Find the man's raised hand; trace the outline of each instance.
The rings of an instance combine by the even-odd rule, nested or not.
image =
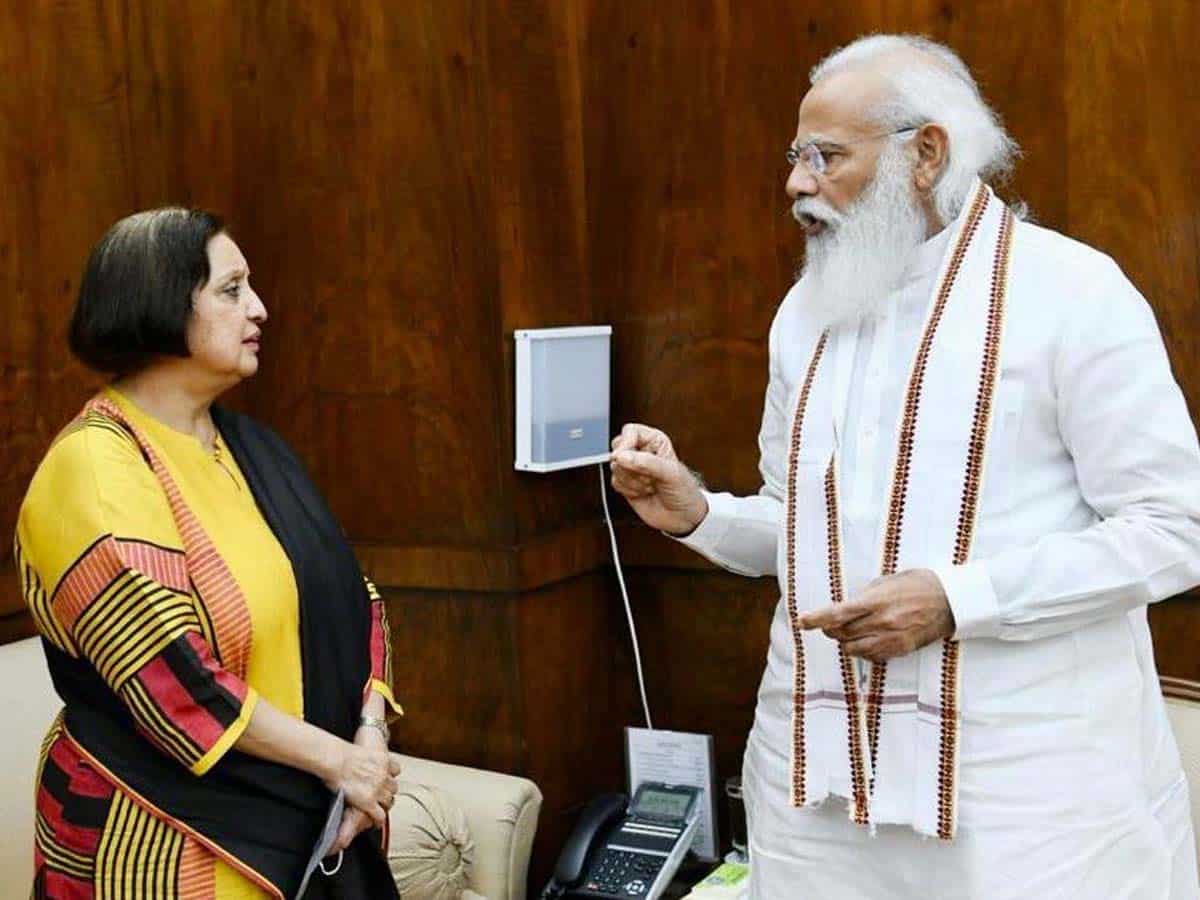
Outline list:
[[[613,488],[625,497],[641,519],[649,526],[676,535],[684,535],[695,529],[707,514],[708,507],[696,478],[679,460],[667,435],[660,430],[641,424],[632,423],[624,425],[621,432],[612,442],[611,468]]]

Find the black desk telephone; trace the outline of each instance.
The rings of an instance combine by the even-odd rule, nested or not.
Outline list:
[[[625,794],[604,794],[589,803],[563,849],[552,879],[541,894],[541,900],[564,897],[600,900],[656,900],[668,885],[692,843],[697,828],[700,789],[691,787],[649,782],[639,786],[631,804]]]

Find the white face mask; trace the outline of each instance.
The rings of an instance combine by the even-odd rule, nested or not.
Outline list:
[[[802,197],[793,204],[792,213],[798,219],[804,212],[825,222],[825,228],[818,234],[807,238],[805,263],[800,273],[803,302],[822,329],[863,320],[879,312],[890,293],[900,285],[917,249],[925,239],[926,222],[911,185],[911,168],[901,142],[890,140],[881,154],[873,180],[855,202],[842,214],[818,198]]]

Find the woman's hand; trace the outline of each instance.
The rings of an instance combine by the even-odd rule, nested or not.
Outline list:
[[[240,750],[256,757],[284,764],[316,775],[332,792],[343,791],[348,807],[358,809],[375,825],[382,826],[396,793],[395,776],[401,772],[400,756],[388,752],[387,741],[380,730],[361,727],[353,743],[278,710],[261,697],[254,710],[249,724],[235,745]],[[383,716],[383,698],[373,692],[364,706],[363,713],[378,718]]]
[[[343,742],[341,746],[341,758],[336,762],[332,776],[325,781],[332,791],[343,790],[347,805],[363,812],[375,826],[382,827],[386,821],[387,812],[393,804],[397,788],[394,778],[401,773],[400,756],[388,751],[380,734],[379,745],[369,746],[356,742],[352,744]]]
[[[344,812],[337,836],[328,853],[334,855],[345,849],[362,833],[372,828],[372,821],[365,813],[358,809],[348,808]]]
[[[329,852],[331,855],[348,848],[358,835],[372,828],[373,824],[371,818],[361,810],[353,807],[348,807],[343,814],[337,837]],[[386,755],[388,751],[388,745],[381,732],[374,727],[365,726],[358,728],[354,743],[359,746]]]

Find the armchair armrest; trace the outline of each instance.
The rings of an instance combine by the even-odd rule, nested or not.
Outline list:
[[[401,795],[407,783],[414,788],[403,803],[399,798],[390,815],[390,849],[400,848],[419,829],[428,828],[420,819],[431,815],[429,798],[437,797],[440,816],[455,817],[460,813],[473,848],[467,868],[467,888],[490,900],[521,900],[525,899],[529,859],[542,799],[541,791],[528,779],[489,771],[402,756]],[[403,863],[388,852],[394,873]],[[460,830],[452,826],[449,831],[456,833]],[[428,841],[427,832],[420,834]]]

